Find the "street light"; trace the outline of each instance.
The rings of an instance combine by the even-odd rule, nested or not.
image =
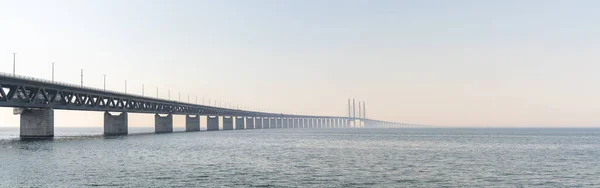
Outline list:
[[[106,89],[106,74],[103,74],[104,80],[104,92]]]
[[[16,76],[15,72],[16,68],[15,70],[16,64],[16,53],[13,53],[13,76]]]
[[[53,61],[52,63],[52,82],[54,82],[54,67],[55,63]]]
[[[80,77],[81,87],[83,87],[83,69],[81,69],[81,76]]]

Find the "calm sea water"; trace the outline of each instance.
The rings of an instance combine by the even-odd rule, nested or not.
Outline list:
[[[146,187],[473,187],[600,187],[600,129],[279,129],[157,134],[135,134],[127,136],[106,138],[101,136],[102,128],[57,128],[55,140],[48,141],[21,141],[15,138],[18,134],[18,129],[0,127],[0,187],[74,187],[97,186]],[[130,128],[130,133],[152,132],[154,128]]]

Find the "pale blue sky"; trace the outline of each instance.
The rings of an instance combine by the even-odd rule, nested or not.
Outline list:
[[[166,98],[169,87],[174,98],[182,91],[182,99],[187,100],[187,95],[223,100],[248,107],[267,109],[274,112],[331,115],[346,115],[346,98],[351,97],[367,101],[368,117],[393,121],[455,126],[600,126],[599,74],[600,22],[599,1],[515,0],[491,1],[460,0],[452,1],[353,0],[307,1],[241,1],[224,0],[204,1],[95,0],[79,1],[14,1],[0,0],[0,72],[12,72],[12,52],[18,52],[17,74],[50,79],[51,61],[57,62],[56,80],[79,84],[79,69],[85,70],[84,85],[102,87],[102,74],[108,74],[107,84],[109,89],[122,91],[127,78],[130,92],[141,93],[141,83],[146,84],[146,93],[154,96],[158,85],[161,98]],[[102,125],[101,114],[89,112],[62,112],[57,112],[57,126]],[[19,117],[11,115],[11,109],[0,109],[0,125],[17,126]],[[152,116],[133,115],[130,124],[152,126]],[[76,121],[68,120],[74,113],[81,119]]]

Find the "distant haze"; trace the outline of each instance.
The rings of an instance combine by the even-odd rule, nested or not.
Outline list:
[[[167,98],[169,88],[173,99],[177,99],[180,91],[182,101],[199,99],[224,101],[247,108],[267,110],[271,112],[346,116],[347,112],[347,98],[354,98],[367,103],[367,117],[382,120],[445,126],[542,126],[587,127],[600,125],[600,24],[600,1],[528,0],[481,1],[469,0],[440,1],[426,0],[335,0],[325,1],[307,0],[265,1],[223,0],[204,1],[200,0],[88,0],[18,1],[0,0],[0,72],[12,72],[12,53],[17,52],[17,74],[51,79],[51,62],[56,62],[56,81],[80,84],[80,69],[84,69],[84,85],[102,88],[102,75],[107,74],[107,89],[124,91],[124,80],[128,82],[128,92],[139,94],[144,83],[146,95],[155,96],[157,86],[160,98]],[[56,111],[56,126],[102,126],[102,112]],[[12,109],[2,108],[0,112],[0,126],[18,126],[18,116],[12,115]],[[152,115],[131,114],[129,126],[153,126]],[[176,126],[183,126],[183,117],[175,117]]]

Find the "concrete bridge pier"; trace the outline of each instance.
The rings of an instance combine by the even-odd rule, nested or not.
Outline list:
[[[305,121],[306,119],[305,118],[301,118],[300,121],[300,128],[306,128],[306,126],[304,125],[306,125]]]
[[[276,121],[276,125],[277,123],[276,127],[279,128],[283,128],[283,122],[282,124],[283,120],[282,118],[277,118]]]
[[[127,135],[128,133],[128,116],[127,112],[122,112],[118,115],[113,115],[111,114],[107,111],[105,111],[104,116],[104,135],[106,136]]]
[[[219,129],[219,116],[207,116],[207,131],[218,131]]]
[[[198,115],[186,115],[186,132],[189,132],[200,131],[200,116]]]
[[[255,129],[262,129],[263,125],[263,119],[265,118],[260,117],[256,117],[255,120]]]
[[[169,133],[173,132],[173,116],[172,114],[168,114],[168,115],[163,117],[161,116],[157,113],[156,115],[155,113],[155,133]]]
[[[267,119],[269,120],[268,123],[270,125],[266,126],[268,125],[263,125],[263,127],[274,129],[272,128],[276,128],[276,124],[275,120],[276,120],[275,118],[271,118],[271,117]]]
[[[293,120],[294,124],[294,128],[299,128],[299,126],[300,122],[299,124],[300,119],[298,118],[294,118]]]
[[[245,126],[245,117],[236,117],[235,120],[235,129],[237,130],[241,130],[245,129],[244,124]]]
[[[25,139],[48,138],[52,138],[54,135],[54,113],[53,109],[22,109],[20,116],[20,138]]]
[[[255,129],[255,118],[253,117],[246,117],[246,124],[245,128],[248,129]]]
[[[233,117],[231,116],[223,116],[223,130],[233,130]]]
[[[287,118],[282,118],[282,128],[289,128],[289,119]]]

